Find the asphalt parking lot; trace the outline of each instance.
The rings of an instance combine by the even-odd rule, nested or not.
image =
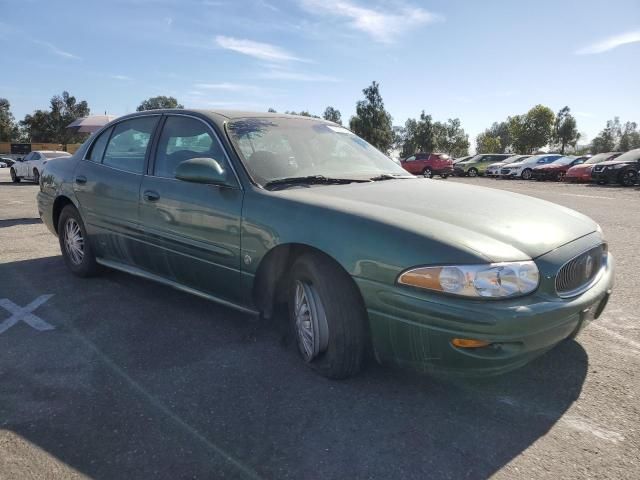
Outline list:
[[[617,287],[604,315],[573,341],[568,341],[524,368],[501,377],[479,380],[444,380],[370,364],[357,378],[339,382],[323,379],[306,368],[272,326],[198,298],[123,273],[111,272],[87,281],[71,276],[63,263],[56,240],[39,221],[35,201],[37,186],[30,183],[11,184],[7,168],[0,170],[0,478],[295,478],[522,478],[640,478],[640,263],[638,252],[640,229],[640,188],[602,187],[484,179],[451,179],[445,180],[480,184],[539,197],[583,212],[601,223],[617,261]]]

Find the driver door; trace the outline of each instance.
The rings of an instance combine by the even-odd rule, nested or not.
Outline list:
[[[166,115],[151,164],[141,184],[139,203],[140,220],[147,247],[143,253],[144,268],[150,272],[177,283],[234,303],[241,303],[240,286],[240,233],[243,192],[230,166],[228,158],[214,130],[201,119],[184,115]],[[214,158],[227,173],[228,185],[212,185],[183,181],[175,178],[176,167],[183,161],[201,157]]]

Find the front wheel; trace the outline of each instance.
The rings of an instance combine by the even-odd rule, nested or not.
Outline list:
[[[444,174],[442,175],[441,176],[442,179],[446,179],[450,176],[448,174]]]
[[[431,169],[428,167],[427,167],[423,170],[422,175],[426,178],[431,178],[433,177],[433,173]]]
[[[522,172],[521,177],[522,179],[527,180],[531,179],[532,175],[532,173],[531,169],[526,169]]]
[[[627,187],[635,185],[638,179],[638,173],[633,170],[629,170],[625,172],[624,172],[621,177],[620,182],[623,186]]]
[[[560,182],[564,182],[566,180],[566,176],[565,172],[559,172],[556,177],[556,181]]]
[[[10,171],[10,176],[13,183],[19,183],[21,179],[17,176],[14,168],[11,168]]]
[[[318,373],[328,378],[339,379],[353,376],[361,369],[367,344],[366,313],[360,294],[351,277],[330,259],[316,253],[308,253],[299,257],[293,265],[289,287],[289,312],[291,325],[296,338],[299,352],[306,364]]]
[[[40,183],[40,175],[38,170],[34,168],[33,173],[34,182],[38,184]]]
[[[475,168],[470,168],[467,173],[469,177],[477,177],[478,173],[478,170]]]
[[[73,205],[67,205],[61,212],[58,223],[58,234],[61,251],[65,262],[68,268],[75,274],[81,277],[87,277],[92,276],[99,272],[99,266],[96,261],[94,253],[88,238],[84,224],[78,211]]]

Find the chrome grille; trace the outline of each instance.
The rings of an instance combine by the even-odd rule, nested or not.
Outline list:
[[[580,294],[590,286],[599,274],[604,264],[604,256],[606,252],[606,246],[602,244],[585,252],[574,258],[562,266],[556,277],[555,284],[557,293],[562,297],[568,297]]]

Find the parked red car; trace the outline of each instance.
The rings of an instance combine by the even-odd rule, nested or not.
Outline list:
[[[591,171],[594,165],[606,161],[613,159],[622,154],[618,152],[609,152],[607,153],[602,153],[595,155],[585,162],[583,164],[574,166],[568,169],[565,175],[565,180],[568,182],[591,182]]]
[[[567,172],[571,167],[583,164],[586,161],[591,157],[589,156],[574,157],[572,156],[566,156],[558,159],[551,163],[538,166],[533,168],[532,174],[532,178],[539,181],[549,180],[562,181],[564,180]]]
[[[440,153],[418,153],[401,161],[402,168],[415,175],[422,175],[431,179],[434,175],[439,175],[445,179],[453,173],[453,160],[449,155]]]

